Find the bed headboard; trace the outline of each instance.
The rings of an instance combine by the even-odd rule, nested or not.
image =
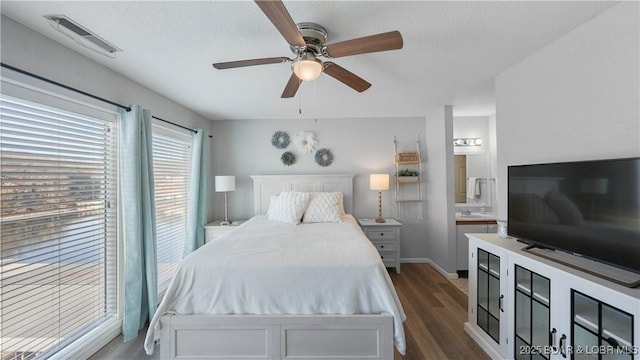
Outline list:
[[[344,208],[346,213],[352,213],[353,199],[353,180],[354,174],[328,174],[326,175],[252,175],[254,192],[253,191],[254,205],[254,215],[266,214],[271,196],[276,195],[283,191],[322,192],[342,192],[344,195]]]

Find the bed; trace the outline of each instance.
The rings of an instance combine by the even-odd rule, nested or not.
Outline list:
[[[186,257],[179,267],[150,325],[145,342],[146,353],[153,352],[155,339],[160,338],[161,359],[393,359],[393,346],[404,354],[406,348],[402,323],[405,316],[389,276],[376,250],[360,229],[350,212],[353,201],[353,175],[267,175],[252,176],[254,184],[254,217],[231,232]],[[313,193],[342,193],[344,208],[339,222],[291,224],[268,220],[267,210],[281,191]]]

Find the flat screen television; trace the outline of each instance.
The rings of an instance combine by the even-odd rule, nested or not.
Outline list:
[[[515,237],[520,241],[539,247],[562,251],[617,267],[640,275],[640,158],[617,159],[508,166],[508,235]]]

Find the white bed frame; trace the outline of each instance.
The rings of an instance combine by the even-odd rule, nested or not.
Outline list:
[[[165,315],[160,319],[161,331],[160,349],[162,359],[223,359],[227,360],[254,359],[354,360],[363,359],[393,360],[394,355],[394,331],[393,316],[387,313],[359,315]],[[334,175],[252,175],[254,186],[254,215],[266,214],[271,195],[277,195],[283,190],[306,191],[339,191],[344,193],[344,206],[347,213],[352,212],[353,200],[353,174]]]

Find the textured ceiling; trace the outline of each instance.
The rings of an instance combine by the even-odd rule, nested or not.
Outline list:
[[[284,1],[295,22],[311,21],[321,24],[328,30],[330,43],[398,29],[404,38],[404,49],[339,58],[335,62],[373,84],[369,90],[360,94],[325,74],[313,82],[303,83],[295,98],[281,100],[280,95],[290,75],[290,66],[285,63],[215,71],[210,63],[266,57],[292,56],[287,43],[253,1],[3,1],[0,7],[3,14],[193,110],[210,119],[260,119],[424,116],[434,108],[451,103],[457,116],[488,115],[495,112],[493,82],[495,76],[615,4],[615,2],[551,1],[479,2],[433,1]],[[82,48],[52,29],[42,17],[47,14],[65,14],[123,50],[114,60]]]

